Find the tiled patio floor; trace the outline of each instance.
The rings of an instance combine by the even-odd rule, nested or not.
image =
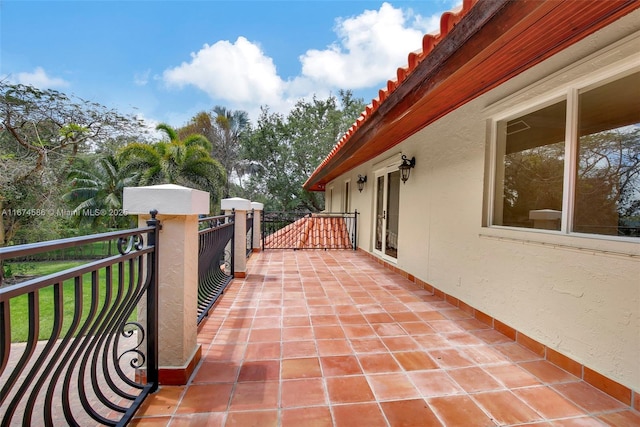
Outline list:
[[[524,425],[549,426],[640,426],[640,414],[548,362],[467,314],[374,262],[364,254],[351,251],[268,251],[252,255],[247,278],[234,280],[198,335],[204,358],[187,386],[164,386],[146,401],[131,425],[160,426],[351,426],[465,426]]]

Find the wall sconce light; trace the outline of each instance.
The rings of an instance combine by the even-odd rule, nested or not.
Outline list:
[[[358,175],[357,185],[359,192],[362,192],[364,188],[364,185],[367,181],[367,176]]]
[[[413,157],[409,160],[406,156],[407,155],[402,155],[402,163],[399,167],[399,168],[401,172],[401,179],[403,183],[407,183],[406,182],[409,178],[411,169],[415,167],[415,157]]]

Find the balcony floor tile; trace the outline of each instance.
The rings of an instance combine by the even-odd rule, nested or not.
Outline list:
[[[234,279],[201,327],[198,342],[202,347],[202,359],[187,386],[163,386],[146,400],[130,424],[140,426],[235,426],[288,427],[379,426],[528,425],[535,426],[640,425],[640,413],[613,399],[469,315],[357,251],[272,250],[251,254],[246,279]]]

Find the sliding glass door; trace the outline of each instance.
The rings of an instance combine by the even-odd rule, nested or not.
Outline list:
[[[386,258],[397,259],[398,249],[399,207],[400,172],[397,168],[393,168],[394,170],[387,169],[376,173],[375,210],[375,239],[374,252]]]

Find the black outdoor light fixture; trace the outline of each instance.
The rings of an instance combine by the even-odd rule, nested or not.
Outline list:
[[[402,164],[398,166],[401,172],[401,179],[403,183],[407,183],[406,182],[409,178],[411,169],[415,167],[415,157],[413,157],[409,160],[406,156],[407,155],[402,155]]]
[[[367,181],[367,176],[358,175],[357,185],[359,192],[362,192],[364,188],[364,185]]]

